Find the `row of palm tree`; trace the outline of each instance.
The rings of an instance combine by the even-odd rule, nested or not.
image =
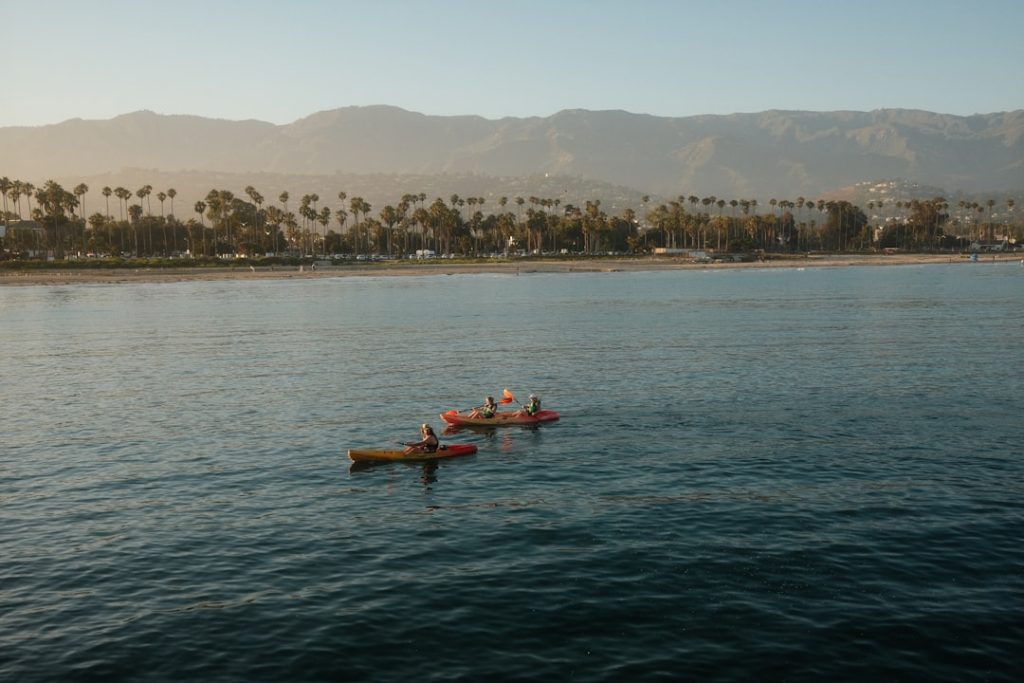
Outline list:
[[[759,213],[757,200],[683,196],[650,207],[650,196],[641,197],[641,214],[629,207],[610,217],[596,198],[578,206],[546,197],[498,197],[494,212],[486,212],[487,198],[452,195],[446,201],[439,197],[427,206],[425,193],[407,194],[376,212],[365,199],[339,191],[333,207],[314,193],[302,195],[294,212],[289,191],[280,193],[275,204],[264,206],[265,198],[250,184],[241,197],[225,189],[212,189],[191,207],[195,216],[182,221],[174,213],[175,188],[155,192],[149,183],[133,191],[123,187],[102,187],[103,209],[87,216],[85,199],[90,187],[81,182],[70,193],[51,179],[42,186],[0,178],[4,223],[23,217],[23,196],[30,216],[44,226],[43,234],[8,231],[7,250],[50,250],[60,259],[69,253],[153,256],[189,255],[198,256],[283,254],[325,257],[330,254],[403,256],[419,250],[473,254],[504,252],[510,249],[637,252],[658,247],[727,250],[803,251],[816,249],[838,251],[871,249],[879,245],[910,249],[950,247],[946,235],[967,233],[969,241],[993,237],[995,200],[984,203],[960,201],[954,214],[944,198],[890,203],[869,201],[868,213],[846,201],[770,199],[768,212]],[[159,215],[154,215],[151,200],[155,196],[159,203]],[[1008,199],[1006,216],[1013,216],[1014,201]],[[111,197],[116,198],[116,217],[111,210]],[[981,221],[987,208],[988,226]]]

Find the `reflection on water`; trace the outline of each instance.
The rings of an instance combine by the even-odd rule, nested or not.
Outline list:
[[[496,448],[500,453],[510,454],[514,453],[517,439],[521,440],[535,438],[542,429],[558,429],[558,423],[537,423],[523,425],[517,424],[503,425],[499,427],[493,426],[461,425],[449,425],[441,432],[446,436],[455,436],[469,434],[473,435],[480,448]]]
[[[372,472],[376,472],[383,476],[391,476],[394,468],[402,467],[405,471],[418,470],[420,482],[428,489],[439,480],[437,474],[439,467],[439,461],[433,460],[431,461],[405,462],[399,461],[354,461],[350,463],[348,470],[350,476]]]
[[[437,483],[438,462],[434,461],[429,461],[422,464],[420,481],[429,489],[431,484]]]

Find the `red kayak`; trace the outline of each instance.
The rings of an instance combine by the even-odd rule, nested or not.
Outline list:
[[[418,451],[406,454],[403,449],[349,449],[348,456],[353,462],[370,461],[400,461],[415,462],[435,460],[474,454],[478,450],[476,445],[468,444],[454,444],[450,445],[441,445],[437,450],[432,452]]]
[[[483,417],[471,417],[469,412],[461,413],[456,410],[450,410],[439,415],[442,419],[450,425],[465,426],[482,426],[529,425],[558,420],[560,416],[558,412],[551,410],[541,410],[531,416],[521,414],[517,411],[511,412],[496,412],[494,416],[489,418]]]

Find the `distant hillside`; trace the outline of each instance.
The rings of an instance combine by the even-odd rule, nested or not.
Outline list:
[[[284,126],[255,121],[231,121],[137,112],[102,121],[73,120],[51,126],[0,128],[0,175],[38,183],[48,178],[86,179],[140,168],[162,173],[190,171],[189,177],[204,177],[217,172],[240,175],[319,176],[384,174],[377,177],[430,177],[575,178],[660,196],[696,195],[729,198],[814,197],[873,178],[902,178],[955,192],[1018,192],[1024,188],[1024,110],[962,117],[907,110],[881,110],[870,112],[821,112],[771,111],[753,114],[667,118],[616,111],[565,110],[549,117],[490,120],[473,116],[428,116],[386,106],[346,108],[321,112]],[[523,194],[541,194],[526,182]],[[473,189],[453,189],[466,196]],[[421,191],[412,187],[394,193]]]

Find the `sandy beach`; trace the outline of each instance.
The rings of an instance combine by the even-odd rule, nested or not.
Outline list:
[[[0,269],[0,286],[26,285],[109,284],[137,282],[155,283],[200,280],[263,280],[374,276],[404,276],[478,274],[484,273],[503,274],[607,272],[632,272],[670,270],[724,270],[742,268],[780,268],[886,266],[963,263],[972,263],[967,255],[953,254],[895,254],[891,255],[804,255],[770,258],[764,261],[698,263],[670,257],[603,258],[591,259],[539,261],[454,262],[439,260],[424,262],[378,262],[311,268],[294,266],[257,267],[241,266],[217,268],[199,267],[192,268],[86,269],[54,269],[25,271]],[[988,254],[979,257],[979,262],[1021,261],[1021,256],[1013,254]]]

